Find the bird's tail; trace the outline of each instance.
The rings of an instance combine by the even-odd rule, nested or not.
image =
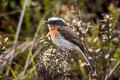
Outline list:
[[[90,67],[90,68],[93,72],[95,70],[92,64],[84,52],[86,51],[83,52],[83,50],[82,52],[80,48],[79,50],[84,58],[85,58],[86,61]]]

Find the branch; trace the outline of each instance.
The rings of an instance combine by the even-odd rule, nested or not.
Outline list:
[[[111,76],[114,72],[120,65],[120,60],[119,60],[116,65],[115,65],[111,71],[105,78],[105,80],[108,80],[109,76],[110,78]]]
[[[12,46],[13,50],[9,53],[12,54],[15,52],[15,49],[19,35],[21,27],[22,21],[23,21],[24,13],[26,8],[27,2],[29,0],[25,0],[24,3],[20,16],[19,21],[17,27],[17,29],[14,41],[13,48]],[[10,61],[12,61],[14,56],[11,56]],[[6,74],[10,73],[9,72],[9,69],[8,67]]]
[[[21,27],[21,25],[23,20],[24,14],[26,8],[27,2],[29,0],[25,0],[24,3],[23,8],[21,12],[21,13],[17,27],[16,36],[15,35],[14,45],[16,45],[19,35]]]

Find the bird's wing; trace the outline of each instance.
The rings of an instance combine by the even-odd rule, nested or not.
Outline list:
[[[91,70],[94,70],[94,68],[92,64],[89,60],[87,56],[86,57],[86,52],[83,45],[81,41],[78,37],[72,30],[71,28],[67,27],[62,27],[58,28],[58,30],[65,39],[68,40],[76,45],[81,49],[79,50],[87,62],[90,66]]]
[[[77,35],[73,32],[71,28],[67,27],[61,27],[59,28],[58,29],[58,30],[63,37],[67,40],[68,40],[79,47],[84,53],[84,47],[81,41]]]

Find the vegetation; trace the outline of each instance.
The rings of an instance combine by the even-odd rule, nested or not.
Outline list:
[[[0,0],[0,80],[7,80],[5,79],[11,80],[15,79],[22,80],[79,80],[119,80],[120,78],[120,21],[120,0]],[[64,19],[68,22],[70,26],[82,40],[87,53],[86,53],[96,70],[93,72],[90,71],[85,61],[79,52],[74,52],[71,56],[69,61],[63,58],[65,55],[53,44],[49,35],[47,26],[43,22],[52,16],[60,17]]]

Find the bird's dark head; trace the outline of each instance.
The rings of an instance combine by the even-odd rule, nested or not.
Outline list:
[[[52,17],[47,20],[49,21],[45,21],[45,24],[48,24],[51,28],[52,26],[57,27],[61,27],[68,26],[66,22],[65,23],[64,19],[57,17]]]

